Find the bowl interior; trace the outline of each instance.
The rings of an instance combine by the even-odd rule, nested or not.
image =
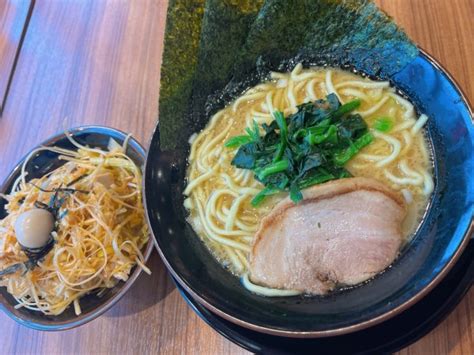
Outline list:
[[[429,209],[413,240],[391,267],[371,281],[361,286],[335,292],[325,297],[297,297],[275,298],[261,297],[251,293],[241,286],[239,280],[224,269],[212,256],[186,221],[186,212],[183,206],[183,195],[188,147],[184,142],[182,149],[171,151],[161,151],[158,128],[150,144],[145,176],[145,195],[146,207],[151,226],[159,251],[168,267],[180,284],[203,303],[228,319],[250,328],[279,335],[300,336],[324,336],[346,333],[386,319],[412,304],[437,283],[467,243],[467,233],[472,220],[474,188],[470,175],[474,171],[472,114],[463,96],[445,72],[427,55],[421,54],[401,72],[390,78],[392,84],[408,96],[419,110],[429,116],[428,130],[435,162],[435,188]],[[187,127],[202,128],[203,124],[187,116]]]
[[[87,295],[81,298],[81,306],[82,312],[81,316],[76,316],[73,307],[67,308],[61,315],[55,316],[48,315],[23,308],[15,309],[16,300],[7,292],[6,287],[0,287],[0,303],[4,308],[7,314],[19,322],[29,327],[44,330],[61,330],[84,324],[106,311],[123,295],[137,277],[141,269],[135,267],[132,271],[129,279],[125,282],[120,282],[114,287],[108,290],[100,297],[94,294]],[[69,131],[80,144],[106,149],[110,138],[113,138],[117,143],[122,144],[127,135],[117,130],[104,127],[80,127]],[[40,177],[65,163],[57,158],[58,154],[47,151],[42,151],[35,155],[28,164],[26,170],[30,179]],[[130,138],[126,154],[139,166],[143,167],[145,156],[145,151],[136,140]],[[41,144],[45,146],[56,146],[72,150],[76,149],[62,133]],[[0,192],[9,192],[14,182],[19,175],[23,159],[9,176],[2,187]],[[0,198],[0,218],[4,218],[7,214],[4,208],[6,201]],[[151,237],[145,252],[145,259],[149,256],[153,247]]]

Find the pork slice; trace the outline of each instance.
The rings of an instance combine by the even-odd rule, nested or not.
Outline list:
[[[369,279],[389,266],[397,256],[402,242],[401,225],[406,213],[404,202],[397,194],[376,180],[365,178],[348,178],[317,185],[303,191],[304,200],[295,205],[289,198],[282,201],[262,220],[256,235],[250,257],[250,279],[255,283],[274,288],[298,290],[306,293],[317,294],[325,294],[338,285],[354,285]]]

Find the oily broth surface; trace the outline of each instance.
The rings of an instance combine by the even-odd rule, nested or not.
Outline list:
[[[354,175],[374,178],[402,193],[407,201],[407,216],[402,227],[403,236],[408,240],[416,229],[424,213],[432,187],[432,166],[423,130],[412,132],[416,119],[412,105],[402,98],[386,83],[375,82],[350,72],[336,69],[318,68],[303,71],[299,64],[291,73],[272,73],[273,79],[249,90],[231,104],[213,116],[205,129],[193,137],[187,175],[188,183],[185,193],[188,197],[184,203],[190,213],[188,221],[219,261],[237,275],[244,273],[248,267],[247,259],[254,235],[262,218],[287,194],[283,193],[266,199],[257,209],[252,206],[249,201],[264,187],[253,178],[253,172],[232,166],[231,161],[237,150],[223,147],[225,142],[230,137],[243,134],[246,127],[250,127],[254,119],[260,124],[272,122],[271,111],[282,111],[286,116],[296,111],[296,105],[323,98],[334,90],[343,104],[358,97],[362,102],[358,110],[370,128],[379,117],[389,117],[394,123],[392,130],[384,134],[372,131],[375,136],[374,141],[367,146],[345,166]],[[396,141],[399,145],[399,152],[394,160],[380,165],[381,158],[390,156],[396,149]]]

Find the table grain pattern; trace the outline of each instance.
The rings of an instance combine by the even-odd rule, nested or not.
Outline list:
[[[2,108],[10,81],[14,72],[14,68],[15,60],[19,52],[22,37],[27,20],[32,0],[10,0],[6,1],[0,1],[0,113]]]
[[[15,163],[35,145],[66,127],[90,124],[107,125],[131,132],[144,144],[148,143],[157,120],[161,54],[167,3],[159,0],[81,0],[36,0],[32,14],[0,121],[0,180],[4,179]],[[21,327],[4,315],[0,313],[0,354],[93,354],[98,353],[121,354],[167,353],[174,354],[237,354],[246,352],[219,335],[195,315],[181,298],[168,275],[158,255],[154,252],[149,263],[153,272],[151,276],[142,275],[134,286],[116,306],[100,318],[78,329],[57,333],[38,332]],[[474,102],[474,45],[474,0],[377,0],[376,2],[404,28],[413,40],[439,60],[461,85],[470,101]],[[452,314],[430,333],[411,346],[402,350],[399,354],[474,354],[474,289],[471,289]],[[0,0],[0,19],[8,19],[8,26],[0,26],[0,83],[4,82],[8,72],[3,65],[7,62],[11,66],[11,52],[3,49],[14,44],[5,42],[9,38],[7,32],[13,28],[18,31],[18,22],[26,20],[22,16],[14,13],[31,0]]]

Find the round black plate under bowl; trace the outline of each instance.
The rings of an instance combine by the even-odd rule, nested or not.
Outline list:
[[[207,308],[224,318],[242,326],[265,333],[281,336],[302,337],[328,337],[356,332],[382,322],[404,311],[426,296],[447,274],[468,244],[473,215],[474,181],[471,176],[474,169],[473,143],[474,139],[473,115],[465,97],[446,71],[429,55],[421,51],[419,55],[401,71],[390,78],[391,84],[407,96],[415,105],[418,111],[428,116],[427,131],[434,158],[435,187],[428,212],[412,241],[392,266],[366,284],[346,290],[337,291],[324,297],[261,297],[246,290],[240,283],[239,279],[224,269],[211,254],[191,227],[186,221],[187,212],[183,206],[183,191],[186,184],[185,176],[190,145],[184,143],[189,137],[183,136],[183,145],[177,150],[165,151],[160,148],[160,135],[157,127],[150,144],[145,170],[144,187],[144,197],[147,213],[158,251],[168,269],[186,291]],[[175,118],[185,120],[185,126],[194,126],[193,116]]]
[[[209,325],[219,333],[236,344],[249,351],[256,353],[287,354],[309,353],[328,354],[378,354],[395,352],[413,343],[435,328],[458,304],[469,290],[474,281],[474,240],[472,240],[459,260],[442,282],[423,299],[411,308],[387,321],[361,331],[346,335],[325,338],[303,339],[289,338],[274,336],[253,331],[237,325],[222,318],[207,309],[194,299],[175,281],[179,291],[191,308]]]

